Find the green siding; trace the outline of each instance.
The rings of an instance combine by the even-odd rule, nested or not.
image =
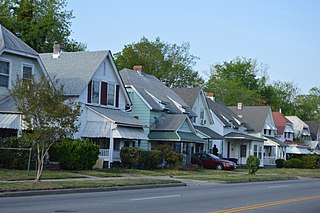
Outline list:
[[[193,132],[192,131],[190,127],[188,122],[187,121],[186,119],[179,129],[179,131],[189,132]]]

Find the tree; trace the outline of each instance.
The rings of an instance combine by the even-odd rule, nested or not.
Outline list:
[[[4,25],[5,27],[16,35],[35,50],[40,53],[52,51],[52,47],[55,42],[65,45],[65,51],[83,51],[86,49],[86,45],[82,43],[79,43],[69,38],[71,32],[70,28],[71,24],[71,19],[73,18],[72,11],[64,10],[67,4],[65,0],[0,0],[0,23]]]
[[[162,41],[158,37],[154,41],[150,41],[143,36],[140,41],[141,42],[125,45],[122,51],[115,54],[115,62],[119,70],[126,68],[132,68],[136,65],[143,65],[145,73],[155,76],[161,80],[167,80],[170,87],[195,87],[203,84],[203,79],[199,75],[197,71],[193,70],[193,66],[196,64],[195,60],[199,58],[189,53],[190,47],[189,43],[184,43],[180,46],[176,44],[169,44]]]
[[[211,75],[208,81],[207,81],[205,90],[208,92],[213,92],[219,100],[223,102],[227,105],[236,105],[237,102],[241,102],[247,105],[253,105],[262,97],[259,93],[259,89],[263,80],[261,77],[261,79],[257,76],[259,72],[256,61],[251,59],[237,57],[233,60],[229,62],[225,61],[221,64],[217,63],[217,64],[211,67]]]
[[[320,120],[320,87],[312,87],[314,88],[310,89],[308,94],[304,95],[298,95],[295,100],[294,105],[295,103],[295,113],[300,119],[305,120]]]
[[[37,163],[36,167],[37,171],[35,180],[40,181],[43,169],[45,157],[51,147],[54,143],[63,139],[73,134],[77,129],[75,122],[80,112],[80,108],[78,104],[65,100],[63,91],[63,87],[56,89],[44,76],[38,82],[33,78],[30,80],[20,79],[18,78],[12,93],[16,100],[18,110],[22,113],[24,122],[26,123],[26,132],[25,130],[26,137],[34,141],[37,149]],[[54,83],[58,86],[58,81]]]

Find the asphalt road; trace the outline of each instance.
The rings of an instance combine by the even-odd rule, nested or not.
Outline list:
[[[301,212],[305,213],[310,212],[315,213],[320,211],[320,179],[310,179],[306,180],[297,180],[273,182],[240,183],[238,184],[225,184],[196,182],[184,187],[149,189],[106,192],[56,195],[47,195],[27,197],[8,197],[0,198],[0,213],[15,213],[28,212],[32,213],[63,212],[105,212],[128,213],[135,212],[144,213],[157,212],[162,213],[181,212],[185,213],[232,212],[291,212],[289,213]]]

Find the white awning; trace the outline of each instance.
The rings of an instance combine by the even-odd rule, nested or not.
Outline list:
[[[82,131],[81,137],[98,138],[110,138],[110,123],[101,121],[87,121],[83,133]]]
[[[289,146],[288,146],[286,150],[286,153],[291,154],[311,154],[311,153],[308,149],[307,147],[290,146]]]
[[[113,133],[113,137],[116,138],[132,139],[141,140],[149,140],[147,136],[142,128],[131,127],[127,127],[119,126],[118,127],[114,129]]]
[[[17,130],[21,128],[20,119],[20,115],[18,114],[0,114],[0,128],[7,129],[17,129]]]

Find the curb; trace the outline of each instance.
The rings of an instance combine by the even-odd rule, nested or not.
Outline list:
[[[0,198],[3,197],[19,197],[28,196],[49,195],[69,194],[78,193],[84,193],[101,192],[118,191],[123,190],[127,190],[148,189],[157,188],[176,187],[187,186],[187,184],[183,183],[173,183],[171,184],[164,184],[144,185],[124,186],[112,187],[108,187],[88,188],[82,188],[62,189],[42,190],[34,191],[30,191],[10,192],[4,192],[0,193]]]

